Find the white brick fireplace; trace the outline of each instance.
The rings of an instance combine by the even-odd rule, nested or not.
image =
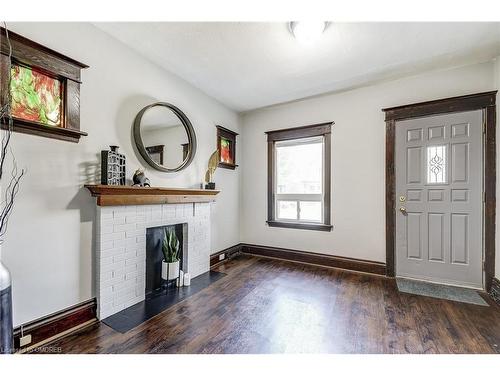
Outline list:
[[[183,239],[184,246],[183,251],[185,257],[187,252],[187,262],[184,266],[184,270],[190,273],[192,278],[210,270],[210,203],[203,202],[199,203],[176,203],[145,205],[111,206],[97,206],[96,235],[96,295],[98,303],[98,318],[103,319],[145,299],[146,245],[146,228],[180,224],[186,224]]]

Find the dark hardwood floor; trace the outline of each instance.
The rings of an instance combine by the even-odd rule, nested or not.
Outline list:
[[[262,258],[243,255],[213,269],[229,274],[202,291],[174,306],[125,334],[119,333],[100,323],[49,345],[53,347],[60,347],[63,353],[328,353],[500,353],[500,308],[489,299],[490,307],[486,307],[399,293],[393,279]]]

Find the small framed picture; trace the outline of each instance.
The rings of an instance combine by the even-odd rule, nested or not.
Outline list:
[[[218,167],[230,169],[234,169],[237,167],[236,160],[236,137],[238,134],[228,129],[221,126],[217,126],[217,148],[219,152],[219,162]]]
[[[89,66],[63,55],[0,26],[0,56],[1,78],[7,77],[9,79],[0,79],[0,104],[2,108],[9,106],[12,117],[12,131],[77,143],[83,135],[87,137],[87,133],[80,130],[80,97],[81,71]],[[7,36],[11,43],[6,42]]]

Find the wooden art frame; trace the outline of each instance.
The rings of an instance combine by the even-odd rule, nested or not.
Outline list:
[[[39,122],[13,117],[12,131],[73,142],[78,142],[82,136],[87,136],[87,133],[80,130],[80,98],[81,70],[89,67],[88,66],[20,35],[0,27],[0,75],[4,77],[8,76],[8,70],[11,65],[9,61],[9,50],[12,57],[11,61],[12,65],[30,69],[50,78],[60,80],[61,90],[60,125],[47,125]],[[10,80],[2,80],[0,84],[0,91],[7,94],[1,94],[0,101],[1,106],[8,104],[10,88]],[[4,128],[8,124],[2,124]]]
[[[219,153],[219,160],[218,167],[223,168],[230,169],[234,170],[238,165],[236,163],[236,136],[239,134],[226,128],[217,125],[217,149]],[[229,143],[229,155],[230,161],[227,162],[222,160],[224,151],[221,142],[228,141]]]

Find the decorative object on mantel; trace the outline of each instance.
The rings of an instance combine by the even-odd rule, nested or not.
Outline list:
[[[143,170],[141,169],[137,169],[134,174],[133,177],[133,181],[134,185],[132,186],[146,187],[150,187],[150,181],[145,175]]]
[[[178,239],[173,228],[171,227],[165,229],[163,242],[162,247],[163,256],[164,258],[162,262],[162,277],[167,283],[171,281],[179,278],[180,262],[180,244]],[[180,283],[177,285],[181,286]]]
[[[0,208],[0,354],[10,354],[14,352],[13,333],[12,300],[12,289],[10,272],[1,260],[1,247],[7,228],[8,220],[13,208],[15,198],[19,190],[20,182],[25,173],[24,169],[18,170],[14,154],[10,146],[10,141],[13,129],[14,121],[12,117],[11,104],[11,94],[10,90],[4,90],[3,83],[0,89],[0,124],[3,131],[1,143],[0,170],[0,184],[3,182],[5,200],[2,200]],[[2,55],[0,55],[0,71],[3,78],[3,82],[10,82],[12,73],[11,64],[12,59],[10,33],[4,28],[0,34]],[[2,180],[7,155],[11,155],[13,159],[12,164],[13,166],[11,171],[7,173],[8,181]],[[4,56],[4,50],[10,51]]]
[[[6,96],[2,96],[0,106],[10,105],[13,119],[13,131],[73,142],[78,142],[81,137],[88,134],[80,130],[80,98],[81,70],[88,66],[15,33],[8,31],[6,27],[0,27],[0,55],[1,75],[11,74],[11,79],[5,79],[0,81],[0,92],[9,92],[9,103]],[[9,55],[11,54],[14,64],[10,64]]]
[[[205,189],[212,190],[216,189],[215,188],[215,182],[212,181],[215,170],[217,169],[219,157],[219,152],[217,149],[210,157],[208,163],[208,168],[205,174],[205,183],[206,181]]]
[[[97,197],[97,206],[104,206],[142,205],[158,204],[179,203],[199,203],[215,201],[215,196],[220,192],[217,190],[193,189],[173,188],[147,187],[99,185],[84,185],[91,193],[93,197]]]
[[[106,185],[125,185],[126,177],[126,159],[125,155],[118,153],[118,146],[109,146],[111,150],[101,150],[101,184]]]
[[[187,167],[192,161],[196,152],[196,137],[193,126],[187,116],[178,108],[171,104],[163,102],[157,102],[144,107],[137,115],[134,121],[133,130],[133,134],[136,146],[143,159],[152,167],[163,172],[177,172]]]
[[[217,146],[219,153],[220,158],[219,159],[218,166],[222,168],[230,169],[234,169],[238,166],[236,163],[236,137],[238,134],[226,128],[217,125]]]

